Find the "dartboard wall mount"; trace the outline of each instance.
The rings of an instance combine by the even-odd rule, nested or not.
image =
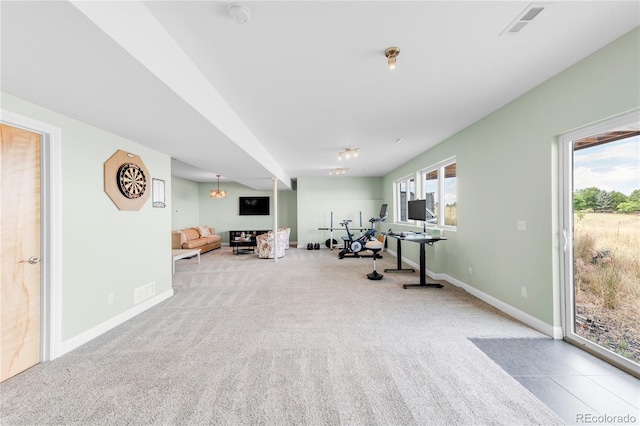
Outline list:
[[[122,150],[117,150],[104,164],[104,188],[105,192],[117,207],[120,210],[135,211],[140,210],[149,198],[151,191],[151,178],[148,170],[139,156]]]

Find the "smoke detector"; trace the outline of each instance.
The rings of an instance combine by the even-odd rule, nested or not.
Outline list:
[[[235,4],[229,6],[228,9],[230,17],[237,23],[244,24],[249,20],[251,14],[250,9],[244,6]]]

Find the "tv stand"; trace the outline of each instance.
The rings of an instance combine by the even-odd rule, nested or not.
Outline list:
[[[269,230],[244,230],[240,231],[233,230],[229,231],[229,240],[232,241],[236,238],[240,238],[243,233],[245,234],[245,237],[250,237],[254,238],[258,236],[259,235],[264,234],[269,232]]]

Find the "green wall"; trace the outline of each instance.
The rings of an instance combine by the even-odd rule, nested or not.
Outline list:
[[[359,226],[361,212],[364,227],[369,225],[368,219],[378,215],[382,201],[382,178],[359,178],[336,177],[332,178],[300,178],[295,182],[293,191],[278,191],[278,226],[291,228],[290,241],[304,247],[309,242],[324,243],[329,237],[329,231],[318,231],[318,227],[329,227],[331,212],[334,211],[334,227],[340,227],[339,223],[344,219],[352,219],[354,226]],[[182,212],[178,212],[180,218],[174,217],[174,229],[199,225],[207,225],[215,228],[217,234],[223,236],[223,242],[228,243],[228,230],[273,229],[273,195],[271,191],[257,191],[240,184],[231,182],[220,183],[220,188],[227,191],[227,199],[211,199],[208,194],[214,183],[197,183],[173,177],[173,187],[186,189],[182,190],[184,199],[179,202],[185,207]],[[238,199],[242,196],[271,196],[271,214],[267,216],[239,216],[238,211]],[[344,232],[334,233],[334,239],[340,240]],[[198,187],[197,196],[193,191],[194,186]],[[174,196],[180,191],[174,188]],[[186,223],[181,217],[189,217]],[[192,209],[191,213],[186,213],[186,209]],[[176,200],[174,210],[178,209]],[[300,228],[305,230],[301,235]],[[197,214],[192,210],[197,209]]]
[[[208,192],[218,184],[212,183],[199,183],[172,176],[173,196],[174,197],[172,222],[174,230],[202,225],[214,227],[217,235],[223,236],[223,243],[229,243],[229,230],[262,230],[273,229],[274,200],[272,191],[257,191],[240,184],[231,182],[220,183],[220,189],[227,191],[227,199],[211,199]],[[297,209],[295,191],[278,191],[278,227],[291,227],[290,242],[295,242],[297,238],[297,225],[296,221]],[[270,196],[271,215],[266,216],[240,216],[238,212],[240,196]]]
[[[135,288],[154,282],[156,296],[172,290],[171,275],[171,182],[170,157],[154,150],[4,93],[1,93],[2,108],[7,110],[61,128],[61,146],[61,232],[62,240],[61,337],[64,342],[131,310],[134,306],[133,296]],[[153,177],[165,180],[168,208],[152,208],[151,198],[139,211],[120,211],[105,193],[103,176],[104,162],[119,149],[139,155]],[[109,293],[113,293],[113,303],[108,303]]]
[[[342,228],[339,223],[345,219],[352,219],[351,227],[360,227],[360,212],[362,216],[362,226],[368,227],[370,217],[378,217],[383,196],[383,183],[382,178],[354,178],[337,176],[326,178],[298,178],[297,182],[298,228],[298,246],[304,246],[308,243],[324,243],[330,236],[329,231],[319,231],[318,228],[330,227],[331,215],[333,211],[333,228]],[[345,232],[336,231],[333,237],[340,243]]]
[[[171,177],[171,205],[172,229],[176,230],[196,226],[199,224],[199,187],[198,183],[177,177]]]
[[[640,106],[640,30],[636,29],[621,38],[421,155],[384,177],[384,200],[391,202],[394,180],[453,155],[457,156],[458,212],[457,232],[445,231],[449,240],[429,250],[427,263],[430,270],[445,274],[553,326],[560,326],[559,218],[558,195],[558,137],[563,133],[630,110]],[[526,220],[527,231],[516,231],[517,220]],[[403,245],[403,253],[417,263],[417,251],[405,253]],[[527,288],[528,298],[521,297],[522,286]]]
[[[227,199],[211,199],[208,192],[213,188],[214,183],[200,183],[199,188],[199,203],[200,219],[203,224],[215,227],[217,234],[222,236],[224,242],[229,243],[229,230],[268,230],[274,228],[274,200],[272,191],[257,191],[237,183],[221,183],[220,188],[227,191]],[[295,217],[295,199],[292,191],[278,191],[278,227],[291,227],[290,241],[295,241],[297,230],[291,216]],[[239,200],[240,196],[269,196],[271,213],[267,216],[239,216]]]

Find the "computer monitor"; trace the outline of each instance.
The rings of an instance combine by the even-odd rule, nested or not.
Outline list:
[[[387,217],[387,204],[382,204],[381,207],[379,217],[375,218],[375,217],[370,219],[369,221],[373,224],[373,223],[380,222],[384,221]]]
[[[386,218],[387,216],[387,204],[382,204],[381,207],[380,211],[379,218]]]
[[[423,232],[426,232],[426,222],[431,222],[432,223],[436,221],[436,216],[434,212],[434,200],[433,193],[428,193],[425,200],[414,200],[408,201],[407,218],[410,220],[423,221]]]
[[[409,200],[408,205],[407,218],[410,220],[427,221],[427,205],[426,200]]]

